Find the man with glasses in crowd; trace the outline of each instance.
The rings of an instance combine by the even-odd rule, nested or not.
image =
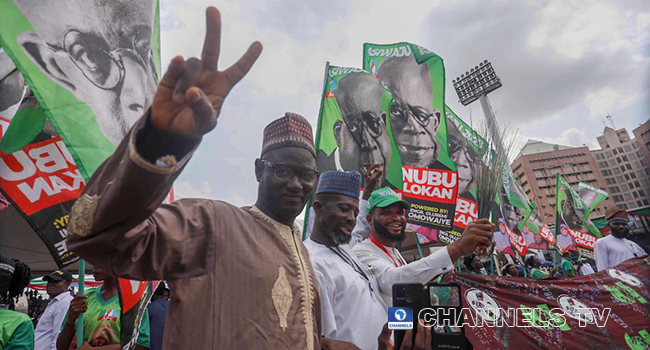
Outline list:
[[[408,166],[424,168],[430,168],[436,162],[439,151],[439,147],[435,138],[439,126],[441,122],[441,112],[432,108],[432,82],[427,64],[418,64],[413,56],[412,56],[394,57],[388,58],[380,64],[378,68],[380,79],[384,81],[393,95],[395,102],[391,108],[391,121],[394,135],[404,166]]]
[[[58,1],[18,0],[16,4],[34,28],[33,32],[22,32],[17,39],[29,58],[54,82],[67,90],[90,107],[102,132],[111,143],[117,145],[151,103],[158,80],[151,51],[152,27],[155,1],[130,1],[120,0],[108,2],[78,0]]]
[[[201,199],[183,199],[170,204],[161,203],[205,134],[214,129],[224,99],[237,82],[243,78],[260,55],[262,48],[256,41],[232,67],[222,71],[217,70],[221,37],[221,19],[218,10],[211,7],[206,11],[207,29],[202,57],[185,60],[179,56],[173,59],[155,95],[152,106],[123,140],[113,155],[101,165],[88,182],[83,193],[73,206],[67,239],[70,249],[91,263],[117,276],[140,280],[166,280],[175,296],[170,302],[163,340],[166,349],[295,349],[348,348],[352,345],[321,338],[318,285],[298,228],[294,222],[311,194],[318,177],[311,126],[304,117],[290,113],[270,123],[264,130],[261,155],[255,162],[255,174],[259,183],[257,200],[254,206],[240,208],[224,202]]]
[[[334,123],[334,134],[338,147],[338,160],[335,170],[358,171],[364,175],[373,164],[378,164],[384,175],[391,156],[391,142],[386,129],[386,113],[381,110],[381,99],[386,90],[377,78],[365,72],[353,72],[340,79],[334,95],[344,122],[338,121]]]

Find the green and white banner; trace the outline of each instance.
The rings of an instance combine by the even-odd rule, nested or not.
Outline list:
[[[454,216],[454,224],[452,230],[442,230],[438,232],[438,241],[446,244],[450,244],[459,239],[463,231],[467,226],[471,222],[478,218],[476,191],[476,178],[474,174],[472,164],[476,162],[481,161],[481,157],[487,149],[487,144],[485,140],[465,122],[452,111],[450,107],[445,106],[447,127],[448,132],[447,136],[448,146],[450,157],[456,166],[458,178],[458,193]]]
[[[86,180],[94,171],[114,150],[116,146],[151,103],[158,81],[160,65],[160,48],[157,0],[103,2],[79,0],[56,0],[48,1],[28,0],[0,1],[0,43],[22,75],[48,118],[67,147],[82,175]],[[42,123],[20,123],[23,127],[32,124],[34,136],[41,131]]]
[[[601,237],[601,234],[595,225],[588,219],[589,215],[597,205],[607,198],[606,193],[593,187],[583,183],[579,183],[579,191],[576,191],[558,172],[557,177],[556,214],[556,241],[557,245],[560,250],[578,251],[582,256],[593,261],[594,257],[593,253],[596,240]]]
[[[372,164],[380,163],[385,175],[380,185],[398,189],[402,189],[401,166],[401,159],[392,135],[392,125],[389,107],[392,97],[380,80],[361,69],[327,65],[326,80],[321,100],[321,108],[318,121],[315,144],[317,152],[317,162],[319,173],[330,170],[345,171],[358,171],[363,175]]]
[[[395,142],[402,161],[402,197],[412,205],[408,215],[408,229],[417,232],[426,241],[438,241],[438,231],[451,231],[454,225],[454,215],[458,193],[458,177],[455,164],[450,157],[447,136],[447,119],[445,115],[445,70],[442,58],[434,53],[420,46],[409,43],[399,43],[386,45],[365,44],[363,48],[363,68],[382,81],[393,96],[390,106],[390,118]]]

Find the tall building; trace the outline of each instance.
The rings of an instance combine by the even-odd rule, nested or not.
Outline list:
[[[616,130],[606,126],[602,135],[597,137],[601,149],[591,151],[596,161],[600,172],[604,179],[606,186],[606,190],[617,206],[627,210],[650,205],[650,170],[649,163],[644,153],[643,147],[648,152],[647,145],[642,139],[650,140],[648,133],[648,124],[643,135],[643,126],[635,129],[641,138],[632,139],[625,128]]]
[[[555,225],[556,185],[556,174],[560,173],[576,190],[580,181],[596,188],[606,190],[605,182],[588,147],[570,147],[546,143],[530,139],[524,146],[511,166],[515,176],[530,199],[537,203],[541,218],[549,225]],[[614,203],[608,198],[597,207],[591,216],[595,217],[604,215],[605,209]]]
[[[633,130],[633,134],[635,135],[635,139],[644,158],[646,162],[650,163],[650,118],[646,122]]]

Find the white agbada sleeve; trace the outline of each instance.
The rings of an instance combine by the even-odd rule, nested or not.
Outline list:
[[[320,288],[320,294],[322,329],[322,335],[331,339],[337,339],[337,333],[336,316],[333,307],[333,300],[335,297],[335,283],[330,277],[325,275],[318,269],[314,268],[315,275],[318,281]]]
[[[355,248],[354,251],[360,261],[367,265],[372,266],[372,270],[377,279],[381,293],[392,295],[392,285],[400,283],[420,283],[425,284],[437,276],[453,269],[453,263],[449,255],[447,247],[440,249],[434,253],[424,258],[399,267],[378,256],[377,253],[366,246],[360,245]]]
[[[367,221],[367,201],[363,199],[360,199],[359,204],[359,213],[357,217],[355,226],[352,231],[352,237],[348,245],[351,248],[357,244],[368,238],[370,234],[370,229],[369,225]]]

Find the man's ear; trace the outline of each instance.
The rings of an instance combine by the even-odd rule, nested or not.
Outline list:
[[[323,205],[319,200],[315,200],[312,205],[313,210],[314,208],[314,212],[317,216],[321,216],[322,215]]]
[[[368,212],[366,219],[368,223],[368,224],[372,231],[373,223],[373,219],[371,214],[369,213]]]
[[[255,173],[257,181],[260,182],[263,174],[264,172],[264,165],[261,160],[259,158],[255,160]]]
[[[45,42],[36,34],[32,32],[24,32],[18,35],[17,41],[23,48],[29,58],[42,69],[44,73],[51,78],[55,82],[72,91],[76,90],[75,86],[67,75],[61,68],[57,60],[70,60],[68,53],[61,49],[57,49],[50,46]]]
[[[340,141],[341,133],[343,125],[343,122],[339,120],[337,120],[334,124],[333,130],[334,132],[335,141],[336,141],[338,147],[340,147],[341,143]]]

